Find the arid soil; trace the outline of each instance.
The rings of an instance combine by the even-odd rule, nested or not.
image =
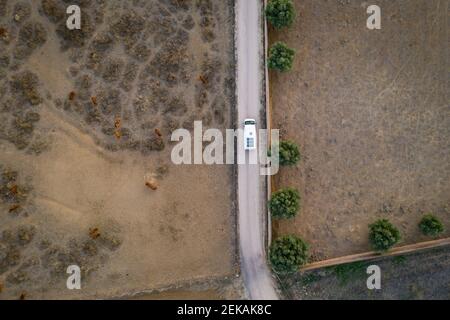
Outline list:
[[[414,254],[355,264],[351,267],[347,266],[334,267],[301,273],[283,278],[281,283],[286,299],[325,299],[370,300],[381,299],[410,300],[430,299],[437,300],[448,300],[450,296],[450,248],[446,247]],[[366,283],[368,276],[366,272],[369,265],[379,265],[381,272],[381,290],[368,290]]]
[[[172,164],[170,134],[176,128],[192,129],[194,120],[202,120],[204,127],[232,128],[231,116],[234,106],[233,1],[189,0],[136,0],[132,1],[74,0],[0,1],[0,214],[0,299],[72,298],[109,298],[194,281],[234,277],[238,269],[235,254],[235,217],[232,167],[222,166],[177,166]],[[81,5],[82,29],[71,31],[66,28],[66,7],[70,4]],[[82,269],[82,290],[66,290],[66,268],[74,263]]]
[[[152,292],[144,292],[131,296],[118,297],[119,299],[140,300],[241,300],[247,298],[242,279],[239,277],[237,278],[222,279],[209,281],[201,281],[197,283],[191,283],[187,286],[183,286],[166,290],[159,290]]]
[[[271,72],[271,89],[273,105],[273,128],[281,128],[283,138],[296,141],[301,146],[302,162],[295,168],[283,168],[275,179],[277,187],[297,187],[302,194],[302,210],[294,220],[275,223],[275,234],[294,233],[306,239],[311,245],[313,261],[370,250],[367,225],[379,218],[388,218],[401,230],[403,245],[427,240],[419,231],[418,224],[424,213],[433,213],[444,222],[446,230],[442,237],[450,237],[450,136],[448,22],[448,0],[377,1],[382,13],[381,30],[368,30],[366,26],[368,1],[311,0],[294,1],[298,13],[294,26],[286,31],[270,31],[271,42],[282,40],[297,51],[293,70],[285,74]]]

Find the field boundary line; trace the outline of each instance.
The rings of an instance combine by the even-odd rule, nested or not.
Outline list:
[[[339,257],[320,261],[308,264],[301,268],[300,267],[300,271],[307,271],[332,266],[344,264],[361,261],[367,261],[374,260],[401,255],[413,253],[423,250],[431,249],[450,245],[450,236],[449,238],[427,241],[403,246],[394,248],[389,251],[389,252],[381,254],[377,252],[373,251]]]
[[[269,134],[268,139],[268,145],[272,144],[271,143],[271,137],[270,133],[272,128],[271,107],[270,90],[269,76],[268,67],[268,25],[267,20],[265,17],[265,11],[267,4],[267,0],[263,0],[263,13],[264,35],[264,63],[265,83],[265,101],[266,123],[266,128]],[[270,210],[267,205],[267,225],[266,223],[267,229],[266,234],[267,236],[266,251],[267,253],[269,249],[272,241],[272,223]],[[267,199],[267,203],[269,202],[271,197],[272,191],[272,175],[266,175]]]

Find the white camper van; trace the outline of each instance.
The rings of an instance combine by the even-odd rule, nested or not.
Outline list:
[[[256,149],[257,142],[256,129],[256,121],[253,119],[245,119],[244,124],[244,149],[247,150],[252,150]]]

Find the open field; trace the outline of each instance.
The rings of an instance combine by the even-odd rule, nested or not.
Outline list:
[[[450,247],[443,248],[412,254],[367,262],[359,262],[348,265],[327,268],[301,273],[286,277],[281,280],[281,285],[287,299],[371,299],[395,299],[402,300],[433,299],[448,300],[450,296]],[[367,277],[366,270],[368,265],[378,265],[381,270],[381,290],[368,290],[366,284]]]
[[[297,141],[301,148],[303,159],[296,168],[283,168],[274,180],[277,187],[297,187],[302,194],[302,210],[293,221],[274,222],[274,235],[294,233],[311,243],[312,260],[321,260],[370,250],[368,239],[368,225],[379,218],[388,218],[400,229],[403,238],[401,244],[409,244],[427,240],[420,232],[417,225],[424,213],[433,213],[444,222],[446,230],[442,237],[450,237],[450,136],[448,22],[448,0],[413,0],[405,2],[377,1],[382,11],[382,30],[370,30],[366,28],[366,10],[368,3],[363,1],[294,0],[298,14],[292,29],[285,31],[270,31],[270,42],[282,40],[297,51],[293,71],[282,74],[271,72],[271,91],[273,107],[273,128],[281,128],[282,138]]]
[[[232,277],[228,279],[218,279],[210,281],[202,281],[195,283],[191,283],[187,286],[180,285],[180,287],[172,288],[169,290],[159,290],[152,292],[144,292],[131,296],[120,297],[120,299],[141,300],[231,300],[246,299],[246,291],[244,287],[243,282],[240,277],[238,278]]]
[[[74,0],[0,1],[0,202],[0,299],[14,299],[23,294],[30,299],[47,298],[114,297],[188,282],[233,277],[239,269],[235,255],[234,177],[232,168],[224,166],[174,166],[170,159],[172,130],[182,127],[192,130],[193,120],[203,120],[204,127],[231,128],[234,104],[233,1],[187,0],[138,0],[132,1]],[[67,3],[80,5],[82,12],[82,30],[70,31],[65,28]],[[72,264],[80,265],[82,272],[82,291],[66,290],[66,268]]]

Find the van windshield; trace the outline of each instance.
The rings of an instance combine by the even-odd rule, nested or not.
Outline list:
[[[255,125],[256,123],[256,122],[252,120],[248,120],[247,122],[246,120],[244,124],[247,125]]]

